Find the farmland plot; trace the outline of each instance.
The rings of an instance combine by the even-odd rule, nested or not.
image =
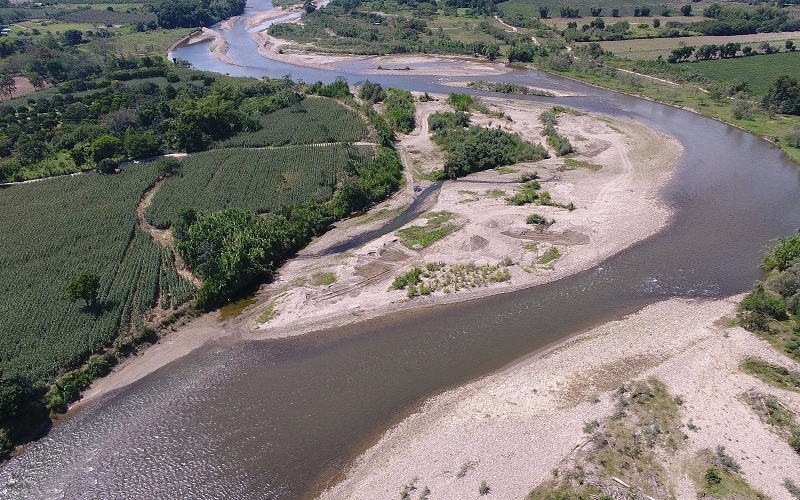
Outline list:
[[[182,210],[190,208],[198,210],[216,210],[224,208],[239,208],[254,212],[277,211],[281,206],[301,204],[309,200],[326,201],[332,197],[336,185],[338,172],[349,164],[359,164],[370,159],[374,153],[370,146],[334,145],[288,146],[270,149],[232,149],[216,150],[195,154],[183,161],[180,175],[169,179],[157,193],[146,214],[150,223],[159,228],[168,228]]]
[[[119,175],[103,176],[93,173],[14,186],[0,190],[0,229],[4,243],[0,248],[0,364],[0,374],[6,378],[21,376],[35,383],[45,383],[62,368],[76,365],[132,327],[142,325],[154,306],[174,307],[188,300],[193,294],[192,286],[176,274],[172,250],[159,248],[137,226],[135,207],[143,192],[158,175],[153,165],[142,164],[129,167]],[[80,302],[71,303],[67,298],[66,289],[71,280],[84,272],[93,272],[100,276],[98,307],[93,310]]]

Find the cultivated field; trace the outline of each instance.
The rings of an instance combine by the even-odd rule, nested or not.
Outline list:
[[[750,35],[726,36],[700,36],[685,38],[652,38],[599,42],[602,48],[607,51],[611,51],[616,56],[634,59],[657,59],[658,55],[666,59],[672,50],[684,46],[718,45],[728,43],[739,43],[743,46],[749,45],[756,49],[759,43],[765,41],[770,42],[772,46],[783,50],[785,40],[800,42],[800,32],[782,32],[780,33],[762,33]]]
[[[152,165],[142,164],[128,167],[122,174],[107,176],[91,173],[12,186],[0,190],[0,229],[4,243],[0,248],[0,349],[0,372],[7,378],[18,376],[36,383],[45,383],[63,367],[72,366],[109,344],[119,334],[136,325],[142,325],[152,309],[159,305],[170,308],[186,301],[193,292],[191,285],[176,275],[172,252],[158,247],[138,228],[135,208],[144,191],[158,176]],[[95,311],[85,307],[82,301],[72,303],[67,299],[66,290],[71,280],[86,271],[100,275],[99,309]]]
[[[261,120],[262,129],[251,133],[242,133],[223,142],[221,147],[256,147],[344,142],[357,142],[362,140],[368,135],[368,128],[360,115],[332,99],[308,97],[299,103],[263,116]]]
[[[167,228],[183,209],[213,210],[231,207],[257,212],[277,210],[286,205],[300,204],[310,200],[326,201],[333,195],[338,172],[350,163],[357,164],[371,157],[373,149],[369,146],[323,145],[287,146],[278,148],[253,150],[241,149],[222,149],[195,154],[183,161],[180,175],[169,179],[159,190],[146,214],[147,219],[156,227]]]
[[[800,52],[786,52],[776,54],[720,60],[702,61],[690,63],[693,70],[706,75],[718,81],[728,81],[739,80],[747,83],[750,91],[756,95],[764,95],[774,79],[783,74],[788,74],[800,80]]]

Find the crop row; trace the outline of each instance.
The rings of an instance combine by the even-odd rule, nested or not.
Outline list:
[[[168,228],[182,210],[191,208],[197,210],[215,210],[225,208],[238,208],[259,213],[278,210],[285,205],[298,205],[310,200],[327,201],[333,194],[339,173],[349,165],[357,165],[369,159],[374,151],[367,146],[326,145],[322,146],[297,146],[257,150],[237,149],[213,150],[193,155],[182,162],[180,174],[169,178],[157,193],[146,214],[147,219],[156,227]]]
[[[73,366],[103,347],[132,325],[140,323],[160,299],[166,306],[175,306],[191,297],[192,286],[177,276],[171,251],[156,247],[147,235],[138,229],[134,207],[147,187],[158,174],[153,166],[142,164],[127,168],[120,175],[104,176],[93,173],[14,186],[0,190],[0,231],[4,242],[0,249],[0,358],[0,374],[5,378],[21,376],[36,384],[44,383],[63,367]],[[93,310],[81,302],[71,303],[66,296],[66,289],[72,279],[84,272],[93,272],[100,276],[98,306]]]
[[[303,101],[291,106],[268,114],[261,118],[262,130],[246,133],[241,133],[220,143],[220,147],[255,147],[314,144],[341,142],[356,142],[364,139],[368,133],[367,125],[359,114],[332,99],[307,97]]]

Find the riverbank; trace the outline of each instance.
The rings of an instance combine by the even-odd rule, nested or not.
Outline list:
[[[775,395],[793,412],[800,412],[800,394],[777,390],[738,370],[744,356],[755,356],[797,370],[798,366],[747,331],[737,327],[727,327],[740,296],[716,300],[671,299],[650,306],[623,319],[605,324],[503,371],[428,400],[422,409],[385,433],[381,439],[355,462],[344,481],[322,495],[322,499],[393,498],[411,484],[419,491],[429,488],[431,498],[474,498],[483,480],[489,485],[494,498],[523,498],[538,484],[553,478],[552,470],[569,470],[572,453],[587,444],[586,422],[608,418],[614,410],[617,388],[631,381],[654,377],[664,382],[673,396],[681,396],[680,417],[686,437],[684,446],[666,466],[675,498],[697,498],[696,489],[689,477],[689,461],[701,450],[722,446],[741,466],[743,475],[750,485],[775,499],[792,499],[783,484],[784,478],[799,482],[800,457],[741,399],[748,389]]]
[[[221,321],[218,312],[206,315],[168,333],[161,341],[95,384],[84,396],[85,401],[130,383],[209,342],[253,340],[291,336],[362,321],[394,312],[481,297],[546,283],[595,266],[612,255],[659,231],[668,222],[671,212],[659,197],[659,190],[670,177],[683,148],[676,141],[634,122],[618,121],[576,113],[559,115],[557,130],[571,140],[578,153],[567,161],[554,155],[548,160],[479,173],[454,181],[446,181],[437,196],[429,201],[428,212],[451,214],[452,234],[423,249],[406,248],[394,232],[347,252],[328,254],[328,249],[381,226],[413,201],[419,190],[427,186],[426,175],[443,164],[443,155],[431,141],[426,117],[447,108],[443,94],[417,106],[417,129],[399,140],[397,147],[406,166],[406,186],[389,200],[363,216],[343,221],[284,265],[273,283],[262,286],[255,302],[238,318]],[[505,266],[509,279],[481,287],[434,291],[428,296],[409,298],[405,290],[388,290],[396,276],[432,261],[452,266]],[[534,142],[543,142],[538,115],[549,107],[540,104],[496,98],[483,100],[490,109],[503,111],[505,119],[473,113],[473,124],[500,126]],[[538,173],[541,189],[550,192],[553,201],[576,206],[572,211],[554,206],[513,206],[504,201],[520,188],[520,175]],[[533,211],[555,221],[546,231],[536,231],[524,221]],[[423,217],[411,223],[418,226],[426,221]],[[545,254],[560,256],[546,262]]]
[[[464,56],[412,54],[373,56],[361,56],[345,54],[334,54],[322,52],[315,52],[311,45],[301,45],[294,42],[273,37],[262,31],[251,34],[251,38],[257,43],[259,54],[265,58],[290,64],[335,71],[351,66],[358,66],[361,74],[373,74],[410,73],[423,75],[455,77],[460,76],[469,76],[482,77],[507,73],[512,70],[504,64]]]

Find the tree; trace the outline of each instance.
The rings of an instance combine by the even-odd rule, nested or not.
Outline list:
[[[541,7],[539,8],[540,18],[543,19],[547,19],[549,16],[549,7]]]
[[[778,77],[773,81],[768,90],[767,94],[763,99],[762,103],[765,108],[774,109],[777,113],[791,114],[796,115],[800,114],[800,82],[795,78],[785,74]]]
[[[380,84],[371,82],[366,80],[359,91],[359,97],[366,102],[377,103],[383,101],[386,96],[386,92]]]
[[[73,302],[79,299],[83,299],[86,303],[86,305],[96,309],[100,283],[100,277],[96,273],[90,272],[85,272],[71,281],[67,288],[67,297]]]
[[[10,99],[16,89],[16,83],[13,77],[9,74],[0,75],[0,95]]]
[[[43,77],[39,73],[35,72],[30,72],[28,75],[28,79],[35,90],[42,90],[46,83]]]
[[[104,158],[97,162],[95,170],[99,173],[104,174],[112,174],[116,172],[119,167],[119,163],[110,158]]]
[[[791,40],[787,40],[785,43],[785,49],[786,47],[787,51],[793,52],[797,49],[796,48],[793,41]]]
[[[92,147],[93,161],[98,162],[107,158],[111,158],[117,155],[123,148],[123,142],[119,138],[106,134],[98,137],[92,142]]]
[[[620,14],[619,9],[615,9],[617,8],[613,9],[612,8],[611,16],[615,18],[620,17]]]
[[[688,4],[684,5],[680,8],[680,10],[682,15],[686,17],[688,17],[692,16],[692,6]]]
[[[69,29],[63,32],[62,37],[65,45],[74,46],[80,44],[83,40],[83,34],[80,30],[74,29]]]
[[[141,133],[137,133],[129,129],[124,136],[123,143],[124,148],[129,157],[133,159],[141,158],[151,156],[159,152],[160,147],[154,136],[150,132]]]

